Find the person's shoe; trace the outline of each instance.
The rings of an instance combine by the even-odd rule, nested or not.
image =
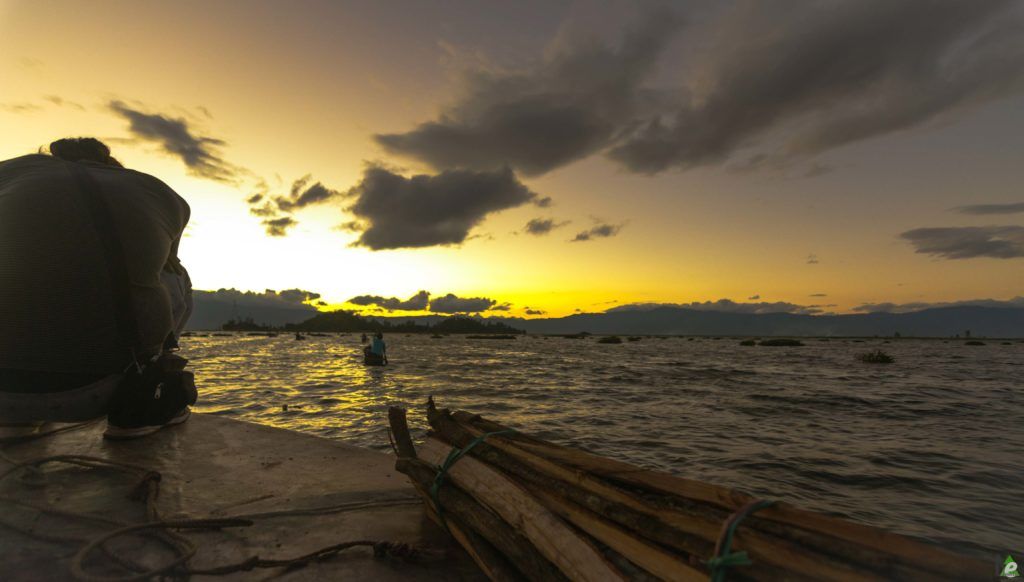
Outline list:
[[[171,375],[165,375],[163,381],[157,382],[155,386],[147,377],[148,370],[141,375],[129,378],[120,386],[111,403],[104,437],[110,439],[128,439],[142,437],[156,432],[166,426],[171,426],[183,423],[188,419],[191,413],[189,406],[196,402],[196,392],[192,372],[181,372]]]

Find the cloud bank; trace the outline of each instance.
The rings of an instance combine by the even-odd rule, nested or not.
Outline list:
[[[526,67],[508,70],[478,69],[466,73],[462,95],[435,120],[423,123],[407,133],[375,135],[376,141],[390,153],[419,160],[437,169],[460,168],[491,170],[508,165],[526,175],[539,175],[606,148],[622,129],[623,122],[631,119],[641,110],[641,84],[650,73],[673,33],[679,29],[679,19],[669,12],[660,11],[649,15],[637,28],[626,33],[618,47],[592,42],[550,46],[541,60]]]
[[[450,293],[443,296],[434,298],[430,301],[429,310],[433,312],[450,314],[478,312],[485,311],[495,306],[497,302],[493,299],[481,297],[469,298],[462,298]]]
[[[628,311],[647,311],[664,307],[680,308],[701,311],[707,311],[754,314],[775,313],[808,314],[817,314],[822,313],[821,306],[807,306],[784,302],[756,302],[746,303],[736,302],[729,299],[721,299],[716,301],[693,302],[687,303],[632,303],[609,308],[604,312],[609,313]]]
[[[772,3],[740,2],[717,26],[713,55],[700,65],[705,74],[681,108],[654,117],[612,149],[610,156],[634,172],[655,173],[671,168],[683,169],[722,162],[770,130],[787,129],[786,145],[772,158],[781,159],[813,155],[857,141],[915,127],[947,113],[965,109],[1020,89],[1024,78],[1024,38],[1019,6],[1012,0],[997,0],[979,3],[954,0],[851,0],[842,2],[802,3],[794,9],[780,10]]]
[[[387,298],[379,296],[365,295],[356,296],[348,300],[348,303],[363,306],[375,306],[385,310],[392,311],[398,310],[415,311],[425,310],[428,306],[430,294],[429,292],[422,290],[406,300],[402,300],[398,298],[394,297]]]
[[[912,128],[956,114],[1024,88],[1024,10],[1013,0],[966,2],[959,0],[845,0],[788,5],[784,11],[772,3],[734,2],[699,31],[704,49],[685,55],[665,55],[673,36],[681,29],[681,19],[667,12],[650,13],[615,46],[599,42],[555,42],[536,63],[513,69],[481,66],[467,73],[460,95],[437,117],[403,133],[378,134],[375,139],[389,153],[416,159],[437,169],[464,168],[490,170],[507,164],[526,175],[539,175],[601,151],[630,171],[647,174],[723,163],[771,136],[782,146],[746,155],[741,168],[781,167],[851,143]],[[653,85],[659,60],[681,86]],[[812,160],[805,175],[821,175],[832,168]]]
[[[953,209],[956,212],[972,215],[998,215],[1020,213],[1024,213],[1024,202],[1020,203],[998,204],[985,204],[961,206]]]
[[[947,259],[963,259],[983,257],[1005,259],[1024,257],[1024,226],[982,226],[980,227],[954,227],[920,228],[904,232],[899,236],[908,241],[915,249],[916,253],[927,254]]]
[[[216,291],[196,290],[192,293],[204,299],[215,300],[225,302],[235,302],[239,305],[269,307],[308,307],[311,311],[315,309],[306,303],[320,299],[321,294],[301,289],[291,289],[279,291],[268,289],[261,293],[250,291],[240,291],[234,288],[228,289],[222,288]]]
[[[915,302],[899,304],[890,302],[876,303],[868,303],[852,308],[853,312],[870,313],[905,313],[919,311],[925,309],[951,307],[973,306],[1003,308],[1024,308],[1024,296],[1018,296],[1007,300],[982,299],[947,302]]]

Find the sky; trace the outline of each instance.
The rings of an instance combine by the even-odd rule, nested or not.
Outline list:
[[[197,289],[294,290],[289,300],[391,313],[468,312],[535,317],[599,311],[634,304],[745,305],[744,309],[842,313],[980,300],[1021,301],[1024,275],[1024,4],[1010,0],[737,2],[371,1],[66,2],[0,1],[0,160],[31,153],[60,137],[93,136],[106,141],[122,164],[161,178],[191,203],[192,217],[179,251]]]

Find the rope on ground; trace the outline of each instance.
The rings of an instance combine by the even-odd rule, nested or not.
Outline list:
[[[130,524],[97,515],[64,510],[55,507],[34,504],[0,494],[0,502],[23,506],[47,514],[117,527],[89,540],[72,558],[71,573],[75,578],[87,582],[136,582],[168,574],[183,575],[223,575],[260,568],[301,567],[313,562],[327,559],[346,549],[362,546],[372,546],[374,558],[390,558],[406,561],[428,561],[439,557],[435,552],[398,542],[360,540],[331,545],[295,558],[269,559],[254,555],[240,562],[202,569],[189,567],[188,562],[196,553],[198,547],[188,539],[172,530],[191,529],[218,529],[226,527],[247,527],[253,524],[252,518],[265,518],[332,513],[377,507],[419,503],[419,497],[400,498],[341,504],[326,507],[288,510],[222,518],[171,520],[160,520],[156,505],[161,477],[160,473],[142,466],[83,455],[56,455],[23,461],[16,460],[4,455],[4,460],[14,465],[0,473],[0,483],[20,470],[40,471],[41,466],[51,463],[65,463],[89,469],[107,469],[131,474],[139,479],[129,495],[131,499],[143,502],[149,522]],[[117,536],[140,533],[163,543],[177,556],[164,565],[149,569],[115,554],[106,547],[106,543]],[[123,576],[99,576],[85,571],[85,559],[99,549],[108,559],[133,574]],[[59,543],[82,543],[82,538],[49,535],[0,519],[0,525],[43,541]],[[17,444],[85,426],[91,422],[36,434],[33,438],[17,440]]]

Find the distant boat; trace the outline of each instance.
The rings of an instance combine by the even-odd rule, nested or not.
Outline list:
[[[306,336],[302,335],[303,334],[297,332],[295,335],[295,340],[305,340],[306,338]]]
[[[388,363],[387,358],[385,355],[376,354],[372,352],[369,346],[363,348],[364,358],[364,364],[372,366],[383,366]]]

